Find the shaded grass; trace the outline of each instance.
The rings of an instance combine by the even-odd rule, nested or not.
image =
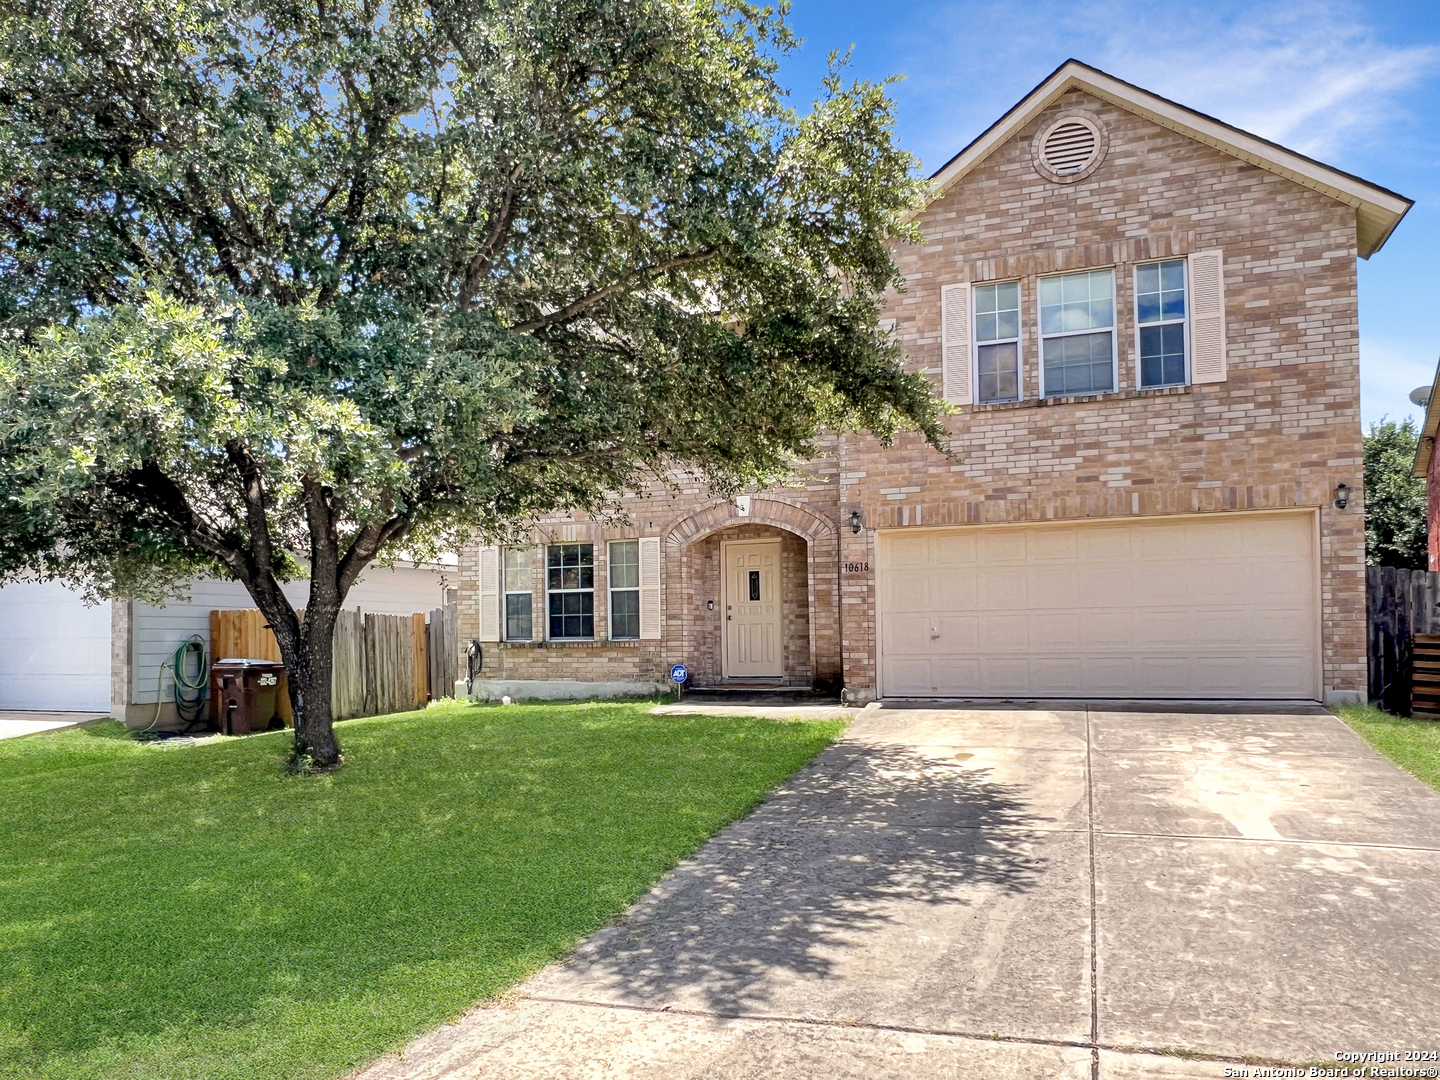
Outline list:
[[[627,907],[665,871],[834,739],[843,723],[649,716],[649,703],[565,703],[486,707],[455,705],[340,725],[347,764],[335,774],[297,778],[281,768],[290,739],[283,733],[185,746],[139,745],[114,722],[0,744],[0,1078],[321,1078],[344,1073],[510,987]]]
[[[1412,719],[1395,716],[1370,705],[1339,706],[1334,710],[1338,716],[1379,752],[1436,789],[1440,791],[1440,721]]]

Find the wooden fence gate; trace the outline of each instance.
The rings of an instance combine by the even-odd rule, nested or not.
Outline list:
[[[1409,715],[1411,711],[1414,639],[1416,634],[1440,633],[1440,573],[1391,567],[1367,566],[1366,571],[1366,597],[1368,632],[1368,698],[1386,710],[1399,715]]]
[[[365,614],[358,611],[340,611],[337,621],[333,648],[332,705],[335,720],[421,709],[427,701],[452,696],[458,673],[457,610],[453,606],[410,615]],[[281,661],[278,645],[259,609],[211,611],[211,659],[237,657]],[[279,712],[288,725],[293,722],[288,695],[282,685]]]

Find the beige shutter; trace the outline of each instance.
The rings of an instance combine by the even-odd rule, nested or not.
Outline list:
[[[638,539],[639,577],[640,639],[660,639],[662,619],[661,606],[661,540],[657,537]]]
[[[1224,279],[1222,250],[1214,249],[1194,253],[1189,256],[1191,337],[1192,343],[1191,381],[1198,384],[1226,381],[1227,375]]]
[[[481,642],[495,642],[501,640],[500,603],[500,548],[493,546],[485,546],[480,549],[479,569],[480,637]]]
[[[944,397],[953,404],[968,405],[973,403],[971,377],[970,285],[966,282],[942,286],[942,380]]]

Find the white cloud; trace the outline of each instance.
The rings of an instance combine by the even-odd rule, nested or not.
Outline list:
[[[941,114],[941,129],[928,133],[922,150],[931,169],[970,140],[1029,88],[1015,85],[1017,72],[1037,80],[1069,55],[1191,107],[1305,153],[1324,158],[1342,146],[1369,141],[1397,117],[1396,97],[1440,69],[1440,48],[1429,44],[1396,46],[1381,41],[1350,9],[1333,4],[1256,3],[1200,5],[1172,2],[1040,0],[1025,6],[1023,18],[1012,4],[960,3],[941,9],[932,25],[903,45],[899,67],[914,74],[903,93],[908,103]],[[937,138],[951,139],[947,150],[937,144]]]

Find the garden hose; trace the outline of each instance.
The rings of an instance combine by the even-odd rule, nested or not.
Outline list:
[[[163,704],[163,678],[166,665],[170,665],[172,672],[173,696],[178,717],[184,723],[187,733],[202,718],[209,688],[209,670],[207,646],[203,637],[195,634],[176,648],[157,668],[157,708],[155,718],[145,731],[153,731],[159,721]],[[193,655],[196,659],[194,676],[188,674],[189,660]]]

